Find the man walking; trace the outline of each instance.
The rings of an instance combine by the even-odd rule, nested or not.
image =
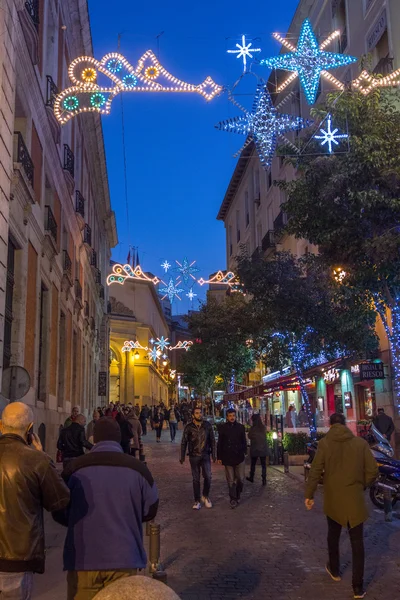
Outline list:
[[[39,438],[32,433],[33,417],[31,409],[25,403],[15,402],[6,406],[2,414],[0,444],[0,474],[1,478],[0,499],[0,598],[6,600],[30,600],[32,596],[33,573],[44,573],[45,561],[45,550],[43,520],[43,508],[49,511],[62,509],[68,505],[70,495],[68,489],[62,480],[51,460],[43,451]]]
[[[69,427],[72,423],[76,421],[79,414],[79,407],[74,407],[72,410],[70,417],[67,418],[64,424],[64,427]]]
[[[91,452],[69,463],[63,474],[72,494],[69,510],[53,514],[55,520],[68,527],[64,550],[64,568],[67,572],[68,600],[91,600],[103,588],[121,578],[137,574],[137,570],[146,568],[147,560],[143,542],[142,522],[154,519],[158,508],[158,491],[149,470],[138,460],[124,453],[121,446],[121,432],[118,423],[111,418],[105,417],[96,422],[94,430],[95,446]]]
[[[360,599],[365,597],[363,577],[364,573],[364,554],[363,523],[368,519],[368,511],[365,503],[364,490],[374,482],[378,474],[378,468],[375,460],[366,441],[356,436],[346,427],[344,414],[336,413],[330,416],[330,429],[327,435],[319,442],[317,452],[312,465],[306,487],[305,498],[306,509],[311,510],[314,505],[314,495],[321,477],[324,473],[324,509],[328,522],[328,545],[329,561],[326,566],[326,570],[334,581],[340,581],[339,541],[342,527],[348,528],[351,542],[353,559],[353,581],[354,599]]]
[[[89,422],[87,426],[86,433],[86,437],[89,442],[89,443],[93,443],[93,439],[94,427],[95,423],[100,417],[100,413],[98,409],[93,411],[93,420]]]
[[[393,420],[390,416],[385,414],[384,408],[378,408],[378,415],[374,418],[373,423],[380,433],[386,437],[389,442],[391,441],[391,437],[395,429]]]
[[[68,427],[64,427],[61,431],[57,444],[57,448],[62,452],[63,458],[63,466],[65,468],[69,461],[84,454],[84,448],[90,450],[93,446],[86,438],[84,429],[86,422],[84,415],[78,414],[75,421],[71,423]]]
[[[226,423],[220,426],[219,431],[217,454],[218,463],[224,465],[226,478],[228,484],[231,508],[236,508],[240,500],[245,474],[245,456],[247,453],[247,443],[245,431],[245,427],[236,421],[236,413],[235,409],[231,408],[226,411]]]
[[[178,423],[180,418],[180,414],[178,410],[175,406],[173,402],[172,401],[170,409],[167,411],[166,416],[167,421],[168,420],[169,424],[171,440],[171,442],[174,442],[176,435]]]
[[[147,420],[149,416],[149,408],[147,404],[145,404],[141,409],[139,420],[141,425],[142,431],[143,436],[147,435]]]
[[[189,459],[192,471],[194,498],[195,501],[192,509],[201,510],[201,500],[207,508],[212,508],[212,504],[209,497],[211,482],[211,464],[210,455],[215,463],[216,457],[215,439],[213,429],[210,423],[203,420],[202,413],[202,409],[198,407],[194,409],[192,422],[186,425],[183,433],[181,445],[181,465],[185,460],[186,451],[188,448]],[[204,479],[203,488],[203,496],[200,495],[200,471]]]

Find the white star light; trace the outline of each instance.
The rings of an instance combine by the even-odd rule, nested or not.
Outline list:
[[[229,50],[226,52],[233,54],[237,54],[237,58],[243,58],[244,72],[246,72],[247,61],[247,57],[253,58],[252,52],[261,52],[261,48],[251,48],[252,44],[251,42],[246,45],[246,39],[245,35],[242,35],[242,45],[237,43],[236,46],[239,50]]]
[[[171,264],[166,260],[161,264],[161,266],[164,270],[166,274],[171,267]]]
[[[334,153],[333,152],[333,144],[339,145],[339,140],[344,139],[348,139],[349,136],[346,134],[338,134],[339,129],[337,128],[332,131],[332,116],[328,114],[327,123],[327,128],[325,131],[322,127],[320,130],[322,135],[315,136],[315,139],[322,140],[321,145],[323,146],[328,143],[328,149],[330,154]]]
[[[193,288],[192,287],[186,295],[189,299],[192,302],[196,296],[198,295],[193,292]]]

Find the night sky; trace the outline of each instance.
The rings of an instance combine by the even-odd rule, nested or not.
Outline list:
[[[119,244],[113,251],[113,259],[122,262],[126,261],[130,245],[138,247],[141,267],[161,276],[163,271],[160,265],[166,258],[172,265],[186,257],[202,270],[197,275],[205,277],[216,270],[226,268],[224,226],[216,217],[236,162],[232,155],[242,146],[245,137],[215,130],[214,124],[241,112],[229,102],[226,93],[208,103],[199,94],[124,94],[125,135],[127,160],[129,203],[129,228],[125,199],[121,107],[120,97],[114,100],[111,115],[103,117],[111,201],[117,216]],[[299,0],[253,2],[249,4],[223,0],[205,0],[200,3],[191,3],[186,0],[146,2],[89,0],[95,57],[100,59],[104,54],[118,50],[118,34],[122,33],[120,52],[134,65],[148,48],[158,53],[157,35],[164,31],[159,40],[160,62],[170,73],[189,83],[199,84],[209,75],[220,85],[232,87],[244,71],[242,60],[226,53],[245,35],[262,51],[257,57],[273,56],[279,52],[279,45],[271,36],[274,31],[286,33]],[[249,74],[235,89],[238,101],[250,109],[257,80]],[[173,313],[185,312],[191,305],[183,293],[181,302],[174,302]],[[268,77],[268,70],[258,66],[253,69],[259,76]],[[197,285],[193,291],[203,298],[205,290]]]

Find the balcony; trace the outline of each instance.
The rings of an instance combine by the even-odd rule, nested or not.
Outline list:
[[[45,209],[45,231],[49,233],[52,238],[52,239],[57,246],[57,239],[58,227],[57,223],[50,206],[46,204]]]
[[[83,238],[84,244],[90,247],[92,246],[92,234],[90,226],[87,224],[85,224],[83,231]]]
[[[276,234],[282,231],[287,224],[288,222],[287,214],[282,211],[280,211],[278,215],[274,221],[274,230],[275,234]]]
[[[68,172],[71,176],[73,179],[74,175],[74,155],[68,144],[64,144],[64,156],[63,169]]]
[[[82,299],[83,299],[82,287],[79,280],[75,278],[75,283],[74,287],[75,291],[75,310],[80,311],[83,307],[83,303]]]
[[[34,165],[24,141],[22,134],[17,130],[14,134],[14,159],[16,163],[20,164],[25,175],[28,181],[33,189],[34,181]]]
[[[99,298],[102,300],[106,299],[105,298],[105,290],[104,285],[100,285],[99,288]]]
[[[393,71],[393,65],[394,59],[388,56],[385,57],[380,59],[373,71],[374,74],[379,75],[385,76],[390,75]]]
[[[56,98],[58,94],[58,89],[51,76],[47,74],[46,79],[47,79],[46,96],[46,106],[48,106],[54,110],[54,106]]]
[[[63,273],[71,282],[72,278],[72,262],[67,251],[65,249],[63,252]]]
[[[84,314],[85,318],[89,319],[89,315],[90,313],[89,309],[89,305],[88,301],[85,301],[84,304]]]
[[[96,325],[94,317],[91,317],[90,320],[90,327],[92,331],[95,331],[96,327]]]
[[[265,235],[263,238],[262,243],[262,251],[265,252],[269,249],[275,247],[275,239],[274,232],[273,230],[269,230]]]
[[[25,7],[28,14],[34,26],[37,31],[39,30],[39,22],[40,24],[39,15],[39,0],[26,0],[25,3]]]
[[[93,248],[90,257],[90,265],[96,269],[97,269],[97,253]]]
[[[102,276],[101,271],[97,268],[95,269],[94,270],[94,275],[95,283],[99,285],[103,284],[102,283]]]

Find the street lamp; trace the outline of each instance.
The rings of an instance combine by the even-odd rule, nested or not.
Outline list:
[[[136,351],[136,353],[134,355],[135,360],[138,360],[140,357],[140,355],[138,351]]]
[[[163,366],[166,367],[168,363],[168,361],[166,360],[163,361]]]

